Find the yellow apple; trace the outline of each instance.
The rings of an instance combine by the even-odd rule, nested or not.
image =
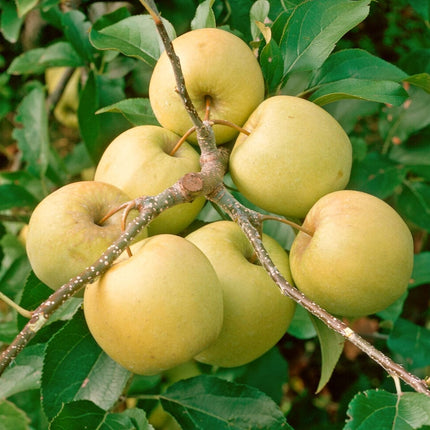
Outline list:
[[[96,282],[87,286],[84,295],[84,307],[85,317],[90,331],[101,348],[114,360],[133,373],[148,375],[159,373],[188,361],[202,350],[208,347],[219,335],[223,319],[223,303],[221,286],[215,271],[207,258],[194,244],[179,236],[163,234],[142,240],[132,247],[133,256],[116,263]]]
[[[303,218],[314,203],[325,194],[342,189],[346,186],[349,180],[352,160],[352,148],[348,137],[338,122],[322,108],[311,102],[297,97],[282,95],[266,99],[252,114],[243,127],[250,132],[250,135],[240,134],[234,145],[230,160],[230,170],[233,181],[241,193],[250,201],[265,210],[286,216]]]
[[[79,104],[79,82],[81,75],[80,69],[76,69],[73,73],[66,85],[60,98],[54,109],[54,115],[58,122],[68,127],[78,129],[78,121],[77,112]],[[45,78],[48,90],[48,93],[52,93],[55,89],[61,77],[66,69],[65,67],[54,67],[46,70],[45,74]]]
[[[121,134],[111,142],[100,159],[95,172],[95,180],[110,183],[121,189],[128,195],[135,198],[145,195],[155,195],[172,185],[179,179],[187,173],[200,171],[199,155],[195,149],[185,141],[172,157],[170,153],[180,138],[171,131],[157,126],[145,125],[131,128]],[[190,203],[185,203],[169,209],[159,215],[149,226],[149,235],[164,233],[177,234],[187,227],[196,217],[205,203],[205,199],[201,197]]]
[[[115,214],[101,225],[99,222],[109,211],[130,200],[129,196],[112,185],[93,181],[80,181],[63,186],[47,196],[37,205],[32,214],[29,222],[26,241],[26,248],[31,267],[38,278],[51,288],[55,290],[80,273],[97,259],[121,234],[121,213]],[[146,230],[139,234],[140,240],[146,236]],[[130,214],[128,221],[138,213]]]
[[[294,314],[295,302],[283,295],[262,266],[254,260],[254,250],[245,235],[237,224],[231,221],[220,221],[205,225],[185,237],[200,248],[211,262],[217,273],[223,289],[224,299],[224,320],[221,332],[217,340],[205,350],[196,355],[196,360],[208,364],[225,367],[240,366],[258,358],[275,345],[285,333]],[[263,242],[275,264],[288,281],[292,282],[290,273],[288,256],[284,249],[271,237],[264,235]]]
[[[174,40],[173,45],[176,53],[180,60],[187,89],[191,100],[194,104],[202,119],[205,115],[206,97],[211,99],[211,119],[227,120],[241,126],[263,99],[265,90],[263,76],[257,60],[250,48],[238,37],[227,31],[215,28],[204,28],[185,33]],[[176,83],[170,62],[165,52],[160,57],[154,69],[149,86],[149,96],[152,108],[160,124],[181,136],[193,125],[176,90]],[[214,127],[216,140],[218,144],[224,143],[232,139],[237,135],[237,131],[229,127],[218,125]],[[189,140],[196,143],[195,134]]]
[[[314,205],[305,218],[303,226],[314,235],[299,232],[292,245],[290,256],[291,271],[296,285],[305,295],[333,314],[350,317],[364,316],[378,312],[389,306],[406,291],[413,267],[413,242],[411,233],[404,221],[392,207],[377,197],[359,191],[343,190],[325,195]]]

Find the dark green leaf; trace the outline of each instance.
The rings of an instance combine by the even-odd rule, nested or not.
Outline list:
[[[350,1],[340,0],[315,0],[313,1],[306,1],[298,5],[291,14],[283,31],[280,47],[284,58],[284,76],[294,71],[304,71],[313,70],[321,66],[332,51],[340,38],[347,32],[365,19],[369,12],[369,0]]]
[[[425,284],[430,284],[430,251],[426,252],[422,252],[414,256],[414,261],[413,272],[411,277],[410,288]]]
[[[28,430],[29,428],[30,421],[23,411],[19,409],[12,403],[4,399],[0,399],[0,430]]]
[[[265,394],[254,388],[229,382],[212,376],[203,375],[180,381],[172,385],[161,397],[161,402],[164,409],[172,415],[185,430],[216,430],[263,429],[267,430],[292,429],[287,423],[282,412],[274,402]]]
[[[197,7],[195,15],[191,22],[191,29],[193,30],[203,28],[212,28],[216,27],[216,22],[214,13],[212,7],[214,0],[205,0]]]
[[[148,124],[153,125],[160,125],[155,116],[153,112],[148,98],[133,98],[131,99],[126,99],[109,106],[104,107],[96,112],[97,114],[109,112],[118,112],[122,114],[131,124],[135,126]]]
[[[321,350],[322,364],[321,374],[317,390],[316,391],[317,393],[321,391],[330,379],[336,365],[343,350],[345,340],[340,334],[334,331],[321,321],[312,315],[310,315],[311,320],[318,336]]]
[[[403,318],[399,318],[395,323],[387,342],[388,347],[394,352],[400,354],[412,368],[420,368],[430,365],[430,330],[415,324]]]
[[[19,185],[11,184],[4,184],[0,186],[0,210],[4,210],[9,209],[16,207],[27,207],[31,208],[35,206],[38,202],[36,198],[31,194],[23,187]]]
[[[13,2],[6,2],[2,4],[2,12],[0,16],[0,28],[1,32],[4,37],[8,42],[13,43],[17,42],[24,19],[18,16],[17,9]]]
[[[151,430],[151,426],[147,423],[146,418],[138,415],[132,417],[130,413],[110,413],[102,409],[90,401],[85,400],[81,400],[65,404],[58,415],[51,421],[50,430],[77,430],[86,429],[109,430]],[[136,417],[140,421],[136,422]]]
[[[349,420],[343,430],[391,429],[392,430],[407,430],[418,429],[425,425],[430,425],[430,400],[426,395],[419,393],[404,393],[400,396],[381,390],[370,390],[357,394],[349,404],[348,412]]]
[[[397,203],[398,204],[397,208],[400,213],[411,222],[424,229],[430,232],[430,185],[425,183],[415,182],[406,182],[401,194],[399,195]]]
[[[320,69],[316,71],[309,86],[312,87],[337,81],[349,78],[369,80],[378,80],[399,82],[408,77],[407,74],[397,67],[361,49],[350,49],[337,52],[329,56]]]
[[[45,105],[45,95],[44,90],[40,87],[35,87],[29,94],[25,96],[18,108],[18,112],[16,116],[16,121],[22,124],[22,128],[16,128],[13,133],[13,137],[17,139],[19,148],[22,152],[23,160],[28,163],[28,170],[35,176],[44,177],[48,168],[50,147],[49,149],[48,120]]]
[[[357,99],[389,104],[397,107],[407,100],[408,94],[404,89],[402,85],[396,82],[385,80],[377,80],[348,78],[337,81],[321,85],[316,91],[312,93],[309,99],[319,105],[324,105],[342,99]]]
[[[62,15],[62,23],[65,35],[73,47],[80,56],[88,62],[93,62],[95,50],[91,44],[88,35],[91,25],[84,14],[81,11],[73,10]]]
[[[283,61],[279,46],[276,43],[272,38],[269,43],[265,45],[261,51],[259,59],[261,68],[263,73],[266,84],[268,88],[268,93],[270,94],[274,93],[280,84],[282,80],[283,74]]]
[[[49,343],[46,352],[42,377],[43,408],[48,417],[52,418],[60,411],[62,404],[76,400],[90,400],[103,409],[109,409],[117,400],[131,374],[112,360],[101,350],[89,332],[82,312],[78,312],[53,338]]]
[[[39,388],[43,362],[43,358],[45,347],[42,343],[35,345],[29,345],[20,353],[14,361],[5,371],[1,377],[0,390],[0,398],[6,398],[20,392]]]
[[[109,26],[100,28],[105,22],[100,23],[96,22],[92,28],[90,34],[90,38],[91,42],[97,49],[106,50],[110,49],[119,51],[125,55],[138,58],[152,66],[154,66],[164,48],[155,26],[153,19],[148,15],[138,15],[123,19]],[[171,39],[175,38],[175,32],[171,24],[164,20]]]
[[[16,75],[25,74],[42,74],[47,68],[64,66],[77,67],[84,65],[82,60],[73,48],[71,44],[67,42],[57,42],[46,48],[36,48],[23,53],[14,59],[8,69],[8,73]]]
[[[392,145],[389,154],[389,158],[395,162],[410,166],[427,166],[427,170],[430,171],[430,147],[429,143],[430,139],[430,127],[428,127],[424,130],[422,130],[399,144]]]
[[[429,0],[409,0],[410,5],[411,5],[422,18],[428,22],[430,19],[430,4]]]
[[[363,191],[383,199],[391,195],[398,186],[402,183],[406,176],[407,172],[406,168],[391,161],[377,152],[369,152],[363,160],[355,161],[352,168],[350,180],[348,186],[349,189],[353,189]]]

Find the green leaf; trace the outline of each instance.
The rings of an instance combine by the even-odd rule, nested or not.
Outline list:
[[[110,413],[100,408],[92,402],[86,400],[82,400],[65,404],[58,415],[50,423],[50,430],[75,430],[86,429],[109,430],[153,430],[152,426],[149,425],[145,416],[141,413],[132,415],[130,412],[120,413]]]
[[[295,8],[290,16],[284,29],[280,44],[281,51],[284,58],[284,77],[294,71],[307,71],[314,70],[322,65],[334,48],[338,40],[347,32],[364,20],[369,12],[369,0],[348,1],[342,0],[315,0],[311,1],[304,1]]]
[[[203,375],[180,381],[172,385],[160,398],[162,407],[173,416],[183,428],[198,430],[218,430],[263,429],[267,430],[292,429],[287,423],[282,412],[278,407],[267,395],[252,387],[233,383],[212,376]]]
[[[428,144],[430,137],[430,126],[425,129],[418,132],[399,144],[392,145],[388,155],[390,159],[398,163],[410,166],[427,166],[427,170],[429,170],[430,162],[430,145]]]
[[[418,226],[430,232],[430,185],[425,183],[408,181],[404,183],[404,185],[402,192],[398,197],[397,206],[398,211],[407,219]]]
[[[2,184],[0,187],[0,210],[4,210],[9,209],[16,207],[26,207],[33,208],[38,202],[36,198],[23,187],[19,185],[11,184]]]
[[[0,321],[0,343],[3,343],[10,344],[18,334],[17,326],[15,321],[8,321],[2,320],[4,321]],[[0,256],[0,262],[1,260],[1,254]],[[0,255],[1,253],[3,251],[0,251]],[[0,386],[0,390],[1,392],[1,388]]]
[[[26,416],[24,412],[19,409],[12,403],[4,399],[0,399],[0,430],[29,430],[29,426],[30,422],[29,418]]]
[[[378,318],[379,316],[382,320],[395,322],[393,321],[395,321],[399,318],[402,313],[404,306],[404,304],[408,296],[408,292],[405,292],[402,296],[389,306],[383,310],[379,312],[377,312]]]
[[[212,9],[212,6],[215,0],[205,0],[197,7],[195,15],[191,22],[191,29],[193,30],[203,28],[215,28],[216,24],[215,15]]]
[[[60,410],[63,404],[76,400],[90,400],[103,409],[108,409],[117,401],[131,374],[112,360],[102,351],[90,334],[86,325],[83,312],[78,312],[53,338],[49,343],[46,352],[42,377],[42,384],[43,406],[46,415],[50,418],[54,417]]]
[[[28,345],[16,358],[10,366],[6,369],[1,377],[0,390],[0,398],[4,398],[9,397],[17,393],[29,390],[38,389],[40,386],[40,380],[42,369],[45,346],[44,344],[38,344],[34,345]]]
[[[427,366],[430,364],[430,330],[415,324],[403,318],[399,318],[395,323],[387,342],[388,347],[394,352],[400,354],[408,363],[413,368],[419,368]]]
[[[320,392],[328,382],[343,350],[345,340],[340,334],[335,332],[325,324],[314,316],[310,315],[311,320],[318,336],[321,350],[322,366],[320,379],[316,393]]]
[[[93,26],[90,33],[90,41],[97,49],[104,50],[112,49],[120,52],[127,56],[135,57],[147,63],[152,66],[154,66],[164,48],[155,26],[153,19],[148,15],[136,15],[124,19],[106,27],[101,27],[106,23],[97,21]],[[173,27],[168,21],[164,20],[170,38],[174,39],[176,35]]]
[[[150,124],[148,125],[160,125],[153,112],[149,99],[145,98],[129,98],[100,109],[95,113],[99,114],[109,112],[116,112],[120,113],[134,126]]]
[[[401,84],[392,81],[384,80],[375,81],[377,80],[349,78],[325,84],[319,87],[316,91],[312,93],[309,99],[320,106],[344,99],[357,99],[389,104],[395,106],[399,106],[408,98],[408,94]]]
[[[23,160],[28,163],[28,170],[35,176],[44,177],[48,168],[49,158],[49,149],[48,120],[45,105],[45,95],[44,91],[41,87],[37,87],[24,97],[17,110],[16,121],[22,124],[22,128],[16,128],[13,133],[13,137],[18,141],[18,146],[22,152]]]
[[[393,194],[396,188],[402,183],[406,176],[408,169],[401,165],[395,163],[380,154],[379,152],[374,151],[367,154],[364,159],[353,163],[350,179],[348,184],[348,188],[363,191],[378,197],[384,199]]]
[[[386,108],[384,111],[385,117],[381,118],[378,124],[381,135],[387,143],[394,143],[397,145],[405,141],[414,133],[430,125],[430,115],[428,115],[428,107],[430,104],[430,94],[416,87],[411,87],[409,91],[409,99],[402,106]]]
[[[310,317],[312,315],[301,306],[296,306],[294,316],[292,320],[288,329],[288,333],[295,337],[299,339],[310,339],[316,337],[317,333]]]
[[[404,78],[404,82],[408,82],[413,85],[423,89],[427,92],[430,92],[430,74],[428,73],[420,73],[411,76],[405,79]]]
[[[430,4],[429,0],[409,0],[409,3],[424,20],[429,21],[430,19]]]
[[[85,15],[81,12],[76,10],[73,10],[62,15],[62,23],[64,32],[66,37],[78,54],[81,57],[88,62],[93,62],[94,58],[94,54],[96,51],[90,43],[88,34],[91,27],[91,23],[87,19]]]
[[[419,429],[424,425],[430,425],[430,400],[426,395],[419,393],[404,393],[399,396],[383,390],[370,390],[357,394],[349,404],[348,413],[349,418],[343,430],[357,430],[378,429],[405,430]]]
[[[268,17],[269,12],[270,8],[270,4],[268,0],[256,0],[250,10],[250,16],[251,34],[254,41],[259,39],[261,32],[255,22],[264,23]]]
[[[413,272],[411,277],[411,281],[408,287],[412,288],[417,286],[426,284],[430,284],[430,251],[422,252],[414,256],[414,261]]]
[[[39,0],[15,0],[19,16],[22,17],[25,15],[35,7],[39,2]]]
[[[310,87],[312,87],[337,81],[350,78],[358,79],[392,81],[399,82],[408,77],[404,71],[380,58],[375,56],[364,50],[360,49],[345,49],[337,52],[329,56],[320,69],[316,71],[310,83]]]
[[[46,48],[36,48],[25,52],[14,59],[11,63],[7,71],[10,74],[18,75],[25,74],[42,74],[47,68],[64,66],[75,67],[84,66],[83,62],[70,43],[66,42],[56,42]]]
[[[0,29],[2,34],[7,41],[11,43],[16,43],[19,38],[21,27],[24,21],[24,17],[19,17],[18,14],[17,9],[13,2],[6,2],[2,4],[2,12],[0,16]]]
[[[283,61],[279,46],[276,43],[272,38],[270,42],[265,45],[261,51],[259,58],[260,64],[266,84],[268,88],[268,93],[271,94],[275,93],[282,80],[283,74]]]

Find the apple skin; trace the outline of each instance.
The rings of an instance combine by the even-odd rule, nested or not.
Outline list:
[[[115,264],[93,284],[87,285],[84,295],[84,313],[90,331],[98,344],[111,358],[133,373],[147,375],[156,374],[191,360],[193,356],[209,346],[218,337],[223,321],[223,305],[222,290],[216,272],[205,255],[193,244],[180,236],[161,234],[143,240],[131,247],[133,256]]]
[[[172,185],[179,179],[187,173],[200,171],[199,153],[185,141],[173,156],[168,155],[180,138],[172,132],[159,126],[145,125],[132,128],[122,133],[109,144],[98,163],[94,176],[94,180],[110,183],[118,187],[132,198],[155,195]],[[149,236],[165,233],[176,234],[185,229],[196,217],[206,201],[204,197],[199,197],[192,202],[178,205],[165,211],[152,221],[148,227]]]
[[[55,290],[80,273],[97,259],[121,234],[121,221],[122,213],[118,213],[112,216],[101,226],[97,222],[112,209],[130,200],[129,196],[112,185],[93,181],[79,181],[64,186],[51,193],[40,202],[33,211],[29,222],[26,241],[27,254],[32,268],[37,277],[48,286]],[[146,229],[139,234],[137,240],[147,237]],[[134,210],[129,216],[128,221],[138,214]]]
[[[77,112],[79,104],[79,82],[81,75],[81,70],[76,68],[66,85],[60,98],[54,109],[54,115],[58,122],[59,122],[67,127],[78,129],[78,121]],[[45,74],[45,78],[48,90],[48,93],[52,93],[55,89],[62,75],[66,69],[66,67],[54,67],[46,70]]]
[[[349,180],[352,161],[352,148],[348,136],[337,121],[326,111],[312,102],[293,96],[282,95],[268,98],[257,107],[243,127],[251,133],[250,135],[240,134],[233,147],[229,165],[232,178],[239,191],[250,201],[264,210],[285,216],[303,218],[314,203],[325,194],[345,188]]]
[[[246,364],[261,356],[276,344],[285,333],[294,314],[295,302],[283,295],[262,266],[249,262],[255,252],[245,235],[237,224],[231,221],[218,221],[204,226],[185,237],[199,247],[210,260],[219,277],[224,292],[224,318],[223,327],[217,340],[208,348],[194,357],[198,362],[224,367],[233,367]],[[275,264],[287,280],[292,283],[287,252],[275,240],[264,234],[263,242]]]
[[[251,113],[263,99],[265,89],[263,76],[257,60],[252,51],[245,42],[238,37],[224,30],[213,28],[205,28],[191,31],[184,34],[173,40],[173,46],[180,61],[186,85],[190,98],[202,119],[205,115],[205,96],[210,96],[212,100],[210,119],[219,119],[231,121],[239,126],[243,124]],[[193,125],[176,90],[176,83],[170,61],[164,51],[160,57],[154,69],[149,86],[149,96],[152,108],[160,124],[180,135],[184,135]],[[229,127],[217,125],[213,128],[218,145],[231,140],[237,136],[237,131]],[[196,135],[194,133],[188,140],[193,143],[197,142]]]
[[[413,241],[411,233],[404,221],[393,208],[379,198],[363,192],[348,190],[342,190],[325,195],[314,205],[305,218],[303,226],[314,233],[312,237],[302,232],[298,233],[292,245],[290,253],[290,266],[296,286],[307,296],[331,313],[341,316],[352,317],[366,316],[381,311],[390,305],[406,291],[413,267]]]

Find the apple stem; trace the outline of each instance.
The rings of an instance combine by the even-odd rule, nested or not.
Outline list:
[[[211,125],[215,125],[215,124],[228,126],[235,129],[244,134],[248,136],[252,133],[251,132],[241,127],[236,124],[229,121],[227,120],[217,119],[215,120],[210,120]]]
[[[170,156],[174,156],[174,155],[186,140],[190,135],[196,131],[196,126],[193,126],[181,137],[169,154]]]
[[[312,232],[301,225],[294,222],[290,220],[283,218],[271,215],[262,215],[261,217],[261,221],[272,220],[274,220],[285,224],[290,226],[295,229],[300,231],[310,236],[311,237],[313,236],[313,232]]]
[[[204,120],[207,121],[209,120],[210,116],[210,111],[212,99],[212,97],[208,95],[205,95],[205,115]]]
[[[26,318],[31,318],[33,313],[32,312],[25,309],[20,306],[8,297],[1,292],[0,293],[0,299],[6,303],[8,305],[14,309],[21,315]]]

